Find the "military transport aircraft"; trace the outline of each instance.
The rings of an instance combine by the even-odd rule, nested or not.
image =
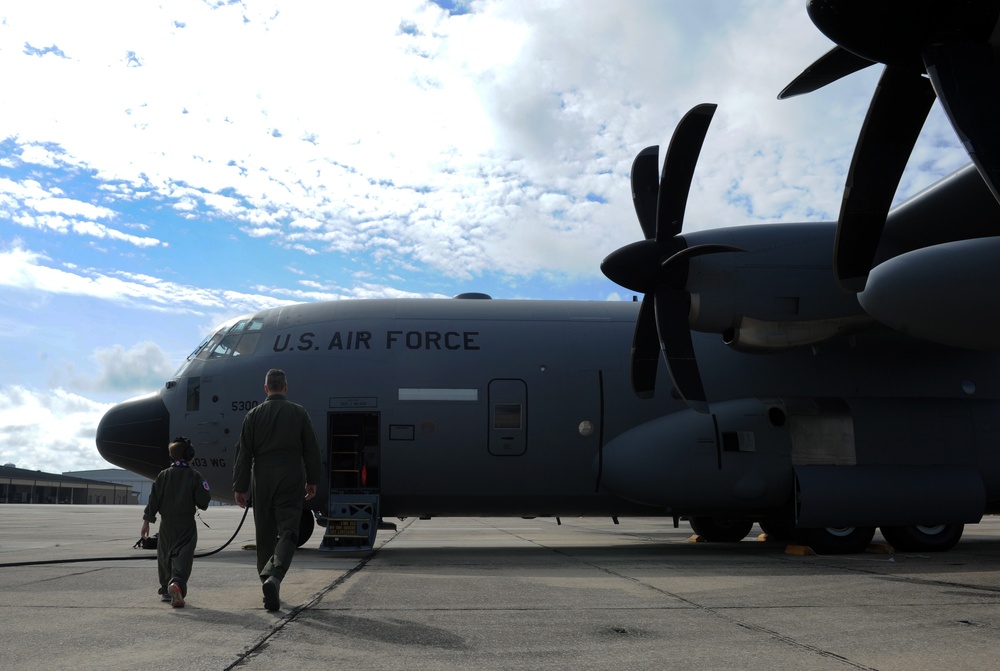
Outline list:
[[[661,516],[687,520],[706,541],[740,541],[757,521],[771,536],[796,539],[821,552],[855,552],[868,545],[876,528],[899,550],[948,550],[959,540],[964,526],[1000,509],[1000,355],[959,341],[971,323],[995,327],[996,315],[980,315],[975,298],[986,290],[961,274],[963,259],[998,240],[1000,206],[975,165],[961,170],[895,208],[874,211],[873,272],[903,258],[906,272],[892,277],[893,298],[913,307],[900,320],[883,320],[866,311],[833,259],[844,255],[858,190],[885,191],[882,182],[849,190],[840,222],[743,226],[683,233],[689,182],[716,106],[699,104],[677,126],[660,173],[657,147],[640,151],[632,168],[632,194],[644,239],[610,254],[601,266],[607,276],[643,298],[638,302],[515,301],[465,293],[452,299],[366,300],[299,304],[241,316],[218,327],[156,393],[122,402],[107,413],[98,428],[97,447],[107,461],[152,478],[167,463],[166,444],[179,433],[195,441],[196,462],[216,492],[229,493],[237,437],[244,414],[261,400],[264,372],[275,366],[288,372],[291,398],[310,410],[324,451],[325,477],[303,518],[300,543],[312,533],[315,519],[324,530],[321,547],[332,550],[371,547],[380,518],[416,516]],[[909,332],[911,317],[944,333],[944,339]],[[952,325],[952,302],[968,312]],[[942,263],[940,248],[954,255],[955,264]],[[899,179],[865,173],[872,182]]]

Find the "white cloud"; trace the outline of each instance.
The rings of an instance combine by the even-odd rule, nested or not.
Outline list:
[[[288,299],[179,284],[144,274],[117,273],[113,276],[94,271],[80,270],[67,266],[67,270],[45,264],[51,261],[43,255],[16,245],[9,249],[0,251],[0,285],[25,291],[86,296],[144,309],[165,310],[181,313],[205,314],[206,311],[226,309],[238,313],[255,311],[292,302]]]
[[[92,354],[99,365],[100,373],[93,382],[93,388],[104,391],[135,393],[142,392],[157,388],[175,372],[176,365],[158,345],[150,341],[143,341],[129,348],[117,344],[111,347],[98,349]],[[84,386],[90,384],[85,381]]]
[[[777,102],[776,93],[830,45],[811,24],[800,0],[747,3],[577,2],[479,2],[468,15],[451,16],[428,2],[397,0],[376,11],[352,4],[253,2],[216,7],[195,1],[156,6],[125,2],[116,6],[120,22],[93,21],[92,11],[72,7],[53,22],[44,2],[12,8],[1,30],[12,44],[56,45],[64,56],[0,52],[0,67],[12,74],[7,98],[19,104],[0,103],[0,136],[16,137],[25,160],[85,166],[100,180],[123,183],[167,199],[168,205],[190,222],[232,218],[243,236],[272,241],[316,259],[368,251],[375,263],[419,267],[464,280],[482,274],[596,276],[603,255],[638,236],[627,181],[632,156],[645,145],[659,143],[663,154],[679,117],[696,102],[715,101],[721,105],[699,162],[685,228],[836,217],[849,159],[880,68],[872,68],[801,99]],[[922,160],[920,174],[904,179],[904,189],[924,185],[961,160]],[[956,148],[952,133],[934,116],[928,131]],[[117,238],[98,226],[65,226],[68,231]],[[87,100],[67,116],[65,100]],[[118,238],[140,247],[157,238]],[[394,255],[386,254],[385,240],[396,241]]]
[[[58,473],[66,471],[105,468],[110,466],[100,457],[95,444],[96,430],[101,417],[112,405],[99,403],[60,388],[45,392],[35,391],[21,386],[8,385],[0,387],[0,463],[14,463],[20,468]]]
[[[41,213],[51,213],[94,220],[94,219],[115,218],[116,212],[107,208],[98,206],[67,198],[47,198],[39,200],[25,200],[24,206]]]
[[[125,242],[139,248],[145,248],[166,245],[156,238],[137,236],[123,232],[93,220],[117,218],[118,212],[109,208],[62,196],[62,191],[57,188],[46,190],[37,180],[29,179],[19,182],[6,178],[0,178],[0,218],[5,218],[16,224],[25,228],[45,229],[63,234],[71,232],[81,236]]]

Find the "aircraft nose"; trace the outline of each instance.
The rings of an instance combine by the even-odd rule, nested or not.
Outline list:
[[[96,442],[98,450],[104,459],[113,464],[138,474],[153,478],[170,463],[166,448],[169,442],[169,412],[159,395],[149,395],[128,400],[113,407],[104,415],[97,429]]]

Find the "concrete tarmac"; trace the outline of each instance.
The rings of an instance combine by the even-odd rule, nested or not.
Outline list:
[[[969,527],[957,549],[944,554],[787,555],[785,546],[748,539],[732,544],[691,543],[688,525],[676,529],[665,519],[562,519],[469,518],[402,521],[398,533],[381,532],[376,551],[346,558],[317,550],[318,532],[298,554],[281,590],[282,610],[264,612],[255,567],[251,518],[230,546],[212,556],[196,559],[186,608],[174,609],[157,599],[155,561],[155,552],[132,549],[141,525],[141,507],[100,506],[0,505],[0,669],[381,669],[742,669],[864,669],[868,670],[993,669],[1000,665],[1000,517]],[[213,507],[200,515],[199,553],[218,549],[233,534],[243,513],[236,507]],[[94,558],[85,562],[16,566],[12,563]]]

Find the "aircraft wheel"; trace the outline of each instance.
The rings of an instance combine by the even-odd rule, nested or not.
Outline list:
[[[767,536],[767,540],[780,542],[790,540],[794,537],[795,529],[793,521],[776,518],[766,518],[757,521],[762,530]]]
[[[753,525],[753,521],[708,517],[691,517],[689,521],[693,532],[709,542],[737,542],[743,540],[749,533]]]
[[[916,525],[906,526],[889,526],[880,528],[882,534],[885,538],[896,550],[903,551],[930,552],[943,552],[952,549],[958,542],[963,534],[964,524],[949,524],[947,525],[925,526]]]
[[[809,546],[818,554],[851,554],[863,552],[870,544],[875,532],[875,527],[827,527],[823,528],[796,529],[795,538],[799,543]]]
[[[298,532],[298,538],[297,547],[301,547],[311,538],[315,524],[314,513],[310,510],[302,510]]]

